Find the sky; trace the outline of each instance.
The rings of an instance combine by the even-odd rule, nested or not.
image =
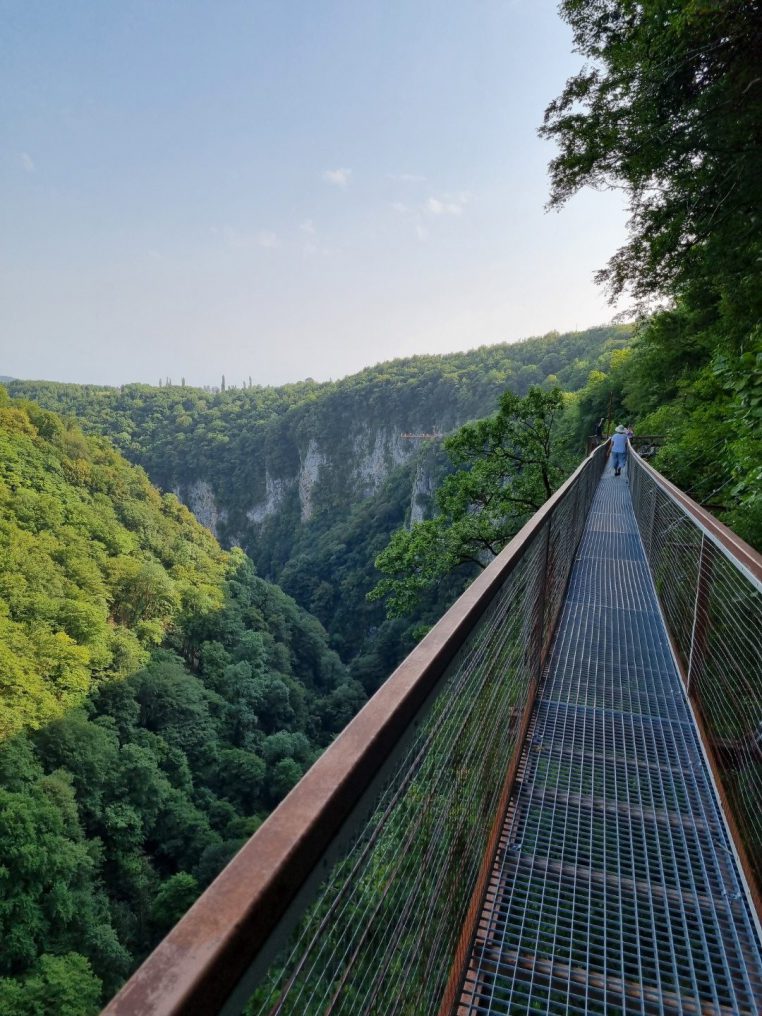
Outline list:
[[[622,194],[584,191],[558,213],[545,211],[552,144],[536,137],[545,107],[582,63],[553,0],[70,0],[0,0],[0,375],[105,384],[186,379],[187,384],[239,384],[250,376],[258,385],[340,377],[392,357],[451,351],[603,323],[615,313],[592,278],[626,237]]]

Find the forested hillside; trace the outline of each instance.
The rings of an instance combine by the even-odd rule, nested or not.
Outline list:
[[[77,427],[32,404],[9,400],[0,388],[0,939],[0,1013],[9,1016],[55,1013],[90,1016],[187,907],[363,702],[362,688],[351,681],[320,626],[281,591],[256,576],[252,564],[238,549],[227,554],[173,495],[162,495],[103,439],[85,437]]]
[[[36,382],[13,382],[10,390],[77,418],[86,429],[109,436],[130,459],[145,466],[152,480],[165,490],[174,490],[227,545],[239,543],[253,559],[260,574],[280,585],[326,626],[332,645],[368,688],[375,688],[412,644],[418,624],[435,619],[456,589],[445,589],[408,622],[386,622],[382,606],[364,600],[378,578],[373,562],[395,529],[428,513],[433,491],[448,467],[439,447],[441,437],[468,421],[493,413],[505,389],[524,395],[533,383],[576,391],[585,385],[592,371],[609,371],[630,341],[630,326],[610,326],[480,348],[467,353],[414,357],[382,364],[337,382],[318,384],[309,381],[280,388],[243,388],[211,393],[179,386],[158,388],[131,385],[118,389]]]
[[[663,439],[653,464],[757,547],[762,547],[762,74],[761,0],[684,0],[676,3],[560,0],[584,65],[547,109],[540,135],[558,145],[550,166],[550,206],[559,208],[584,187],[620,189],[628,196],[628,238],[598,275],[615,299],[624,299],[639,322],[383,363],[339,381],[199,390],[181,385],[105,387],[10,379],[0,389],[0,1016],[91,1016],[185,910],[430,624],[560,479],[602,416]],[[521,411],[509,393],[526,396],[548,417],[546,477],[516,458]],[[36,182],[32,155],[19,153],[28,185]],[[375,585],[392,607],[367,597]],[[507,448],[510,470],[495,468]]]
[[[612,369],[594,377],[581,399],[577,433],[584,433],[612,400],[617,413],[634,419],[640,432],[662,434],[668,440],[654,464],[756,546],[762,546],[762,172],[762,80],[759,69],[762,46],[762,5],[756,0],[695,0],[670,5],[599,0],[595,5],[566,0],[559,7],[574,33],[575,48],[588,62],[547,109],[541,134],[559,145],[551,166],[551,204],[559,207],[585,186],[618,188],[628,194],[631,216],[627,240],[598,275],[614,296],[628,295],[639,303],[645,316],[632,352],[612,362]]]
[[[606,369],[614,352],[626,345],[632,330],[629,326],[608,326],[585,331],[481,348],[465,353],[413,357],[382,364],[336,382],[320,384],[309,381],[280,388],[254,387],[212,392],[178,386],[158,388],[129,384],[119,389],[29,381],[12,382],[10,392],[77,419],[87,431],[108,435],[128,458],[144,467],[153,481],[165,490],[178,490],[200,518],[228,542],[238,540],[275,574],[289,556],[277,550],[277,533],[321,513],[342,510],[375,492],[394,467],[411,459],[425,438],[449,433],[468,420],[492,413],[505,389],[524,395],[532,384],[558,385],[569,392],[582,388],[594,368]]]

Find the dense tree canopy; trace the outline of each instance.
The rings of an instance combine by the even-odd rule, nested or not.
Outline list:
[[[178,386],[155,388],[141,384],[114,388],[35,381],[13,381],[8,390],[54,411],[73,416],[85,430],[110,437],[124,455],[146,469],[152,481],[167,491],[204,479],[211,485],[221,516],[218,524],[221,537],[236,538],[254,557],[261,574],[273,579],[285,563],[281,542],[285,533],[300,524],[297,492],[281,501],[277,530],[261,541],[263,525],[248,518],[246,513],[267,494],[267,483],[287,481],[296,475],[312,441],[325,453],[324,474],[314,490],[314,512],[334,513],[371,492],[359,488],[351,467],[364,445],[382,427],[408,433],[449,433],[465,422],[488,415],[505,389],[523,396],[533,384],[557,385],[572,392],[585,385],[590,370],[630,340],[632,328],[622,324],[481,347],[462,353],[410,357],[380,364],[333,383],[304,382],[279,388],[257,387],[212,392]]]
[[[0,388],[0,942],[0,1015],[25,1016],[52,1013],[90,1016],[203,889],[365,700],[364,694],[328,647],[324,630],[280,590],[259,578],[241,551],[226,553],[173,495],[161,495],[103,439],[86,439],[77,428],[32,404],[9,401]]]
[[[128,457],[144,466],[155,483],[186,495],[199,480],[209,485],[217,508],[216,527],[223,542],[239,542],[252,557],[260,574],[278,583],[327,627],[332,645],[369,691],[375,689],[414,643],[417,626],[434,621],[463,585],[456,578],[425,595],[407,621],[385,619],[383,604],[365,600],[378,578],[373,562],[397,528],[431,513],[433,489],[452,468],[438,438],[397,440],[391,452],[379,442],[390,434],[446,434],[492,412],[504,390],[524,396],[531,384],[576,391],[585,385],[592,370],[608,371],[614,357],[628,346],[632,328],[620,325],[480,347],[464,353],[412,357],[381,364],[339,381],[323,384],[309,382],[277,388],[231,388],[219,393],[178,386],[158,388],[130,384],[121,389],[39,382],[13,382],[10,389],[77,418],[84,428],[109,436]],[[303,463],[316,453],[319,464],[310,494],[312,515],[303,517],[298,480]],[[278,503],[260,517],[253,506],[269,495]]]
[[[559,449],[559,423],[564,401],[559,388],[547,392],[535,387],[523,398],[506,391],[500,399],[498,412],[489,418],[466,425],[444,442],[455,471],[446,477],[436,493],[437,515],[396,532],[375,563],[386,575],[369,594],[371,599],[386,598],[389,616],[407,613],[414,608],[421,593],[463,565],[480,568],[494,557],[535,511],[550,497],[564,475],[563,456]]]
[[[581,395],[580,431],[588,431],[594,419],[606,412],[608,401],[643,432],[662,435],[666,442],[655,464],[752,542],[762,546],[762,175],[762,6],[758,0],[627,0],[564,0],[560,10],[573,29],[577,48],[590,61],[548,108],[541,134],[558,141],[560,151],[551,164],[552,204],[560,205],[584,185],[624,188],[632,210],[629,240],[600,274],[615,294],[628,289],[641,301],[661,303],[660,309],[643,322],[631,356],[614,364]]]
[[[759,210],[762,205],[762,174],[758,171],[762,137],[762,5],[755,0],[564,0],[560,10],[573,29],[576,48],[591,62],[568,82],[561,96],[548,106],[541,134],[557,141],[561,149],[551,163],[552,204],[560,205],[584,185],[623,187],[629,196],[632,214],[629,241],[613,258],[602,275],[617,293],[628,285],[639,298],[683,293],[703,284],[721,288],[737,299],[752,281],[743,271],[759,254]]]

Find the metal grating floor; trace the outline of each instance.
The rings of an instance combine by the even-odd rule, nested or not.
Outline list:
[[[463,989],[458,1015],[532,1013],[636,1013],[757,1014],[762,1012],[762,948],[670,648],[636,526],[625,475],[615,478],[609,465],[601,479],[577,555],[546,675],[530,726]]]

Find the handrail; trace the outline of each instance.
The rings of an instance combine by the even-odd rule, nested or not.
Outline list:
[[[630,440],[633,446],[636,444],[642,446],[647,444],[655,448],[664,443],[665,439],[664,435],[634,434]],[[613,435],[603,436],[597,437],[594,433],[586,438],[586,449],[588,454],[601,445],[608,443]]]
[[[327,859],[335,856],[405,742],[428,707],[453,660],[527,550],[586,470],[602,466],[603,446],[585,460],[476,579],[310,769],[106,1007],[103,1016],[185,1016],[232,1011],[225,1006],[232,992],[254,963],[263,964],[290,933],[309,902],[310,887],[326,874]],[[550,640],[541,637],[538,656],[544,656]]]
[[[674,655],[696,723],[749,892],[750,901],[762,926],[762,790],[758,776],[762,763],[762,555],[631,450],[634,468],[631,477],[634,508]]]
[[[757,585],[762,587],[762,555],[729,528],[660,473],[631,447],[631,452],[637,457],[638,463],[660,488],[666,492],[670,498],[684,509],[719,548],[739,566],[744,569]]]

